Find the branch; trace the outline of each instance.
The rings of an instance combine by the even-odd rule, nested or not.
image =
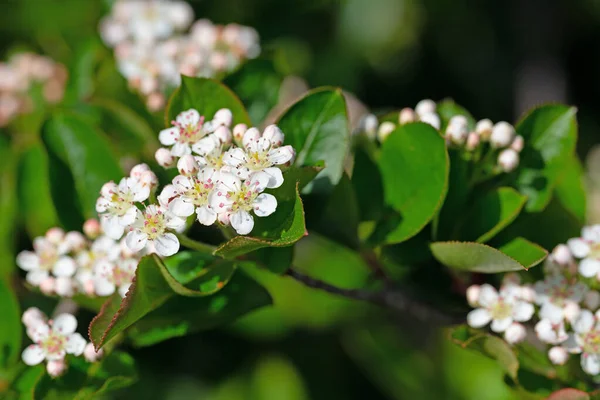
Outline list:
[[[216,247],[211,245],[196,241],[190,238],[185,235],[180,233],[176,233],[176,235],[182,245],[191,249],[204,253],[208,253],[212,254],[216,249]]]
[[[324,291],[333,294],[356,300],[364,301],[391,309],[397,312],[407,313],[416,318],[424,322],[434,322],[438,324],[452,324],[464,322],[464,316],[455,316],[444,313],[424,303],[418,301],[409,297],[405,294],[398,291],[388,290],[374,291],[359,289],[346,289],[337,287],[323,281],[316,279],[290,268],[286,271],[286,275],[302,283],[308,287]]]

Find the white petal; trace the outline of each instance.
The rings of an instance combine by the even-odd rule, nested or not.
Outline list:
[[[584,240],[579,238],[568,239],[567,244],[569,248],[575,257],[580,258],[587,257],[590,252],[590,247],[588,243]]]
[[[268,152],[267,156],[269,161],[276,165],[280,165],[286,163],[292,159],[294,155],[294,151],[292,147],[288,145],[278,148],[272,149]]]
[[[172,155],[177,157],[181,157],[188,154],[191,154],[191,149],[189,145],[184,143],[182,143],[176,142],[171,149],[171,153]]]
[[[501,320],[493,320],[491,326],[491,330],[498,333],[503,332],[513,323],[513,319],[509,317]]]
[[[594,324],[594,317],[592,313],[588,310],[583,309],[573,323],[573,328],[575,332],[580,333],[584,333],[589,332],[592,328]]]
[[[201,139],[192,146],[193,152],[199,155],[204,156],[212,152],[216,149],[219,144],[218,139],[217,140],[211,135]]]
[[[221,173],[219,177],[219,184],[216,190],[222,190],[226,191],[239,192],[242,186],[241,180],[232,174],[230,173]]]
[[[232,148],[226,152],[223,156],[223,161],[224,163],[233,167],[236,167],[240,165],[246,164],[248,161],[246,154],[241,148]]]
[[[179,232],[179,231],[185,227],[186,220],[183,218],[176,216],[169,212],[166,216],[165,226],[171,229],[173,229]]]
[[[556,339],[556,334],[554,330],[550,321],[546,319],[541,319],[535,326],[535,331],[539,339],[544,342],[554,344]]]
[[[179,138],[179,128],[175,127],[170,127],[172,128],[165,129],[160,131],[159,136],[159,141],[164,145],[169,146],[175,144],[177,138]]]
[[[580,263],[578,269],[580,274],[584,276],[589,278],[594,276],[600,272],[600,261],[595,259],[589,258],[584,258]]]
[[[28,251],[23,251],[18,254],[16,260],[17,264],[22,270],[28,271],[35,270],[39,268],[39,258],[34,252]]]
[[[273,195],[265,193],[261,193],[261,194],[257,196],[253,204],[255,214],[260,217],[264,217],[272,214],[276,210],[277,206],[277,200]]]
[[[271,167],[273,168],[267,168],[262,171],[267,174],[269,176],[269,180],[267,184],[267,188],[277,188],[281,186],[283,184],[284,180],[282,172],[279,168],[275,167]]]
[[[569,334],[567,340],[561,345],[565,348],[571,353],[574,354],[581,353],[582,349],[577,340],[575,334],[570,333],[572,334]]]
[[[591,375],[596,375],[600,373],[600,356],[596,354],[584,353],[581,357],[581,365],[583,370],[587,373]]]
[[[23,351],[22,355],[22,359],[25,364],[31,366],[36,365],[42,362],[45,357],[45,353],[39,345],[30,345]]]
[[[544,319],[548,319],[550,321],[555,324],[562,322],[564,318],[564,309],[552,303],[548,302],[543,304],[540,310],[539,314],[540,318]]]
[[[532,304],[525,302],[520,301],[514,304],[512,314],[513,318],[517,321],[522,322],[528,321],[532,317],[534,312],[534,308]]]
[[[55,318],[52,326],[52,330],[58,332],[62,333],[64,335],[69,335],[76,331],[77,325],[77,320],[73,315],[69,314],[61,314]]]
[[[147,235],[139,230],[131,230],[127,235],[125,240],[127,246],[130,250],[134,252],[138,252],[142,250],[145,246],[147,242]]]
[[[498,299],[498,294],[495,288],[488,284],[481,285],[479,297],[478,301],[480,305],[484,307],[488,307],[497,303]]]
[[[187,217],[193,214],[195,209],[194,204],[190,201],[186,201],[187,199],[183,197],[178,197],[174,199],[169,203],[169,210],[177,216],[182,217]]]
[[[50,330],[49,326],[45,323],[39,323],[27,330],[27,332],[28,336],[35,342],[39,342],[47,338],[50,332]]]
[[[596,224],[591,226],[587,226],[582,229],[582,238],[587,241],[591,242],[596,243],[600,242],[600,224]]]
[[[107,214],[109,215],[102,215],[100,218],[102,228],[105,234],[109,237],[115,240],[120,239],[123,235],[124,231],[124,227],[120,224],[118,216]]]
[[[73,275],[76,269],[76,264],[74,260],[70,257],[66,256],[61,256],[54,265],[52,271],[55,276],[60,277],[68,277]]]
[[[266,172],[261,171],[252,174],[249,179],[250,180],[245,183],[249,183],[249,188],[256,192],[260,192],[264,191],[267,187],[270,181],[270,177]]]
[[[170,256],[177,253],[179,249],[180,245],[178,239],[174,234],[170,233],[165,233],[164,235],[160,236],[154,241],[154,245],[157,253],[162,256]]]
[[[119,224],[124,227],[127,227],[132,225],[135,221],[139,210],[136,206],[131,206],[125,213],[125,214],[119,217]]]
[[[230,215],[230,220],[231,226],[235,229],[237,233],[241,235],[245,235],[251,232],[254,226],[254,221],[252,216],[246,211],[242,210],[235,212]]]
[[[26,276],[26,281],[35,286],[38,286],[45,280],[49,277],[49,275],[48,271],[42,270],[32,270],[34,271],[29,271]]]
[[[215,223],[217,215],[215,211],[211,208],[208,206],[204,206],[196,209],[197,218],[198,222],[199,222],[204,225],[209,226]]]
[[[111,282],[106,279],[102,278],[96,278],[94,281],[94,289],[95,293],[99,296],[108,296],[114,293],[115,289],[115,285]]]
[[[482,308],[477,308],[468,313],[467,317],[467,321],[468,325],[474,328],[480,328],[488,324],[491,320],[491,316],[487,310]]]
[[[86,341],[81,334],[77,333],[73,333],[67,337],[67,341],[65,347],[66,352],[78,356],[82,354],[84,350],[86,345]]]

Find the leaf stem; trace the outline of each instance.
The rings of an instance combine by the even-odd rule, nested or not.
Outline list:
[[[189,248],[200,252],[213,254],[212,253],[216,250],[216,246],[211,245],[193,240],[185,235],[180,233],[176,233],[176,235],[182,245]]]

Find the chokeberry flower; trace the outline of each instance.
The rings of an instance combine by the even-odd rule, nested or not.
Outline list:
[[[160,131],[159,136],[159,141],[166,146],[171,146],[171,154],[176,157],[180,157],[187,154],[191,154],[193,146],[208,133],[203,129],[204,119],[195,109],[190,109],[179,114],[172,123],[172,127]]]
[[[594,225],[583,228],[581,237],[568,240],[567,244],[573,255],[581,260],[579,264],[579,273],[586,277],[591,277],[599,275],[600,271],[600,225]]]
[[[22,269],[27,271],[26,279],[31,285],[38,286],[44,281],[52,275],[55,277],[70,277],[75,273],[76,267],[75,261],[68,255],[69,247],[61,244],[61,242],[54,242],[47,237],[38,237],[34,239],[33,245],[34,251],[23,251],[17,255],[17,265]]]
[[[114,261],[105,260],[95,265],[94,284],[94,289],[96,294],[100,296],[107,296],[112,295],[117,289],[122,298],[124,297],[132,283],[137,268],[138,260],[133,258],[121,259]]]
[[[470,326],[477,328],[481,328],[491,322],[491,329],[495,332],[504,332],[514,321],[521,322],[528,321],[532,316],[534,312],[534,307],[530,303],[520,300],[510,291],[500,291],[500,294],[491,285],[485,284],[481,286],[477,302],[479,307],[472,311],[467,316],[467,321]]]
[[[169,230],[177,230],[185,227],[185,220],[176,216],[162,206],[153,204],[146,207],[144,212],[137,210],[137,215],[129,233],[126,235],[126,243],[129,249],[135,252],[138,252],[145,248],[149,242],[154,246],[156,253],[162,256],[169,256],[177,253],[180,245],[176,235]]]
[[[217,215],[213,208],[209,205],[209,196],[218,180],[219,173],[215,170],[211,168],[203,168],[197,175],[189,176],[178,176],[173,179],[173,185],[178,195],[169,202],[169,210],[178,217],[187,217],[191,215],[195,212],[197,216],[197,220],[204,225],[211,225],[216,221]]]
[[[582,310],[573,323],[573,327],[574,333],[570,334],[568,339],[563,345],[570,353],[581,353],[581,365],[583,370],[590,375],[596,375],[600,373],[600,325],[594,315],[588,310]]]

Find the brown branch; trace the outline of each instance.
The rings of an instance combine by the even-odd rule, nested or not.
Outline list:
[[[387,289],[380,291],[375,291],[360,289],[344,289],[314,278],[297,271],[292,267],[286,271],[286,275],[302,283],[308,287],[324,291],[333,294],[356,300],[369,302],[401,313],[406,313],[424,322],[431,322],[444,325],[464,322],[464,316],[451,315],[436,309],[429,305],[411,298],[405,294],[397,291]]]

